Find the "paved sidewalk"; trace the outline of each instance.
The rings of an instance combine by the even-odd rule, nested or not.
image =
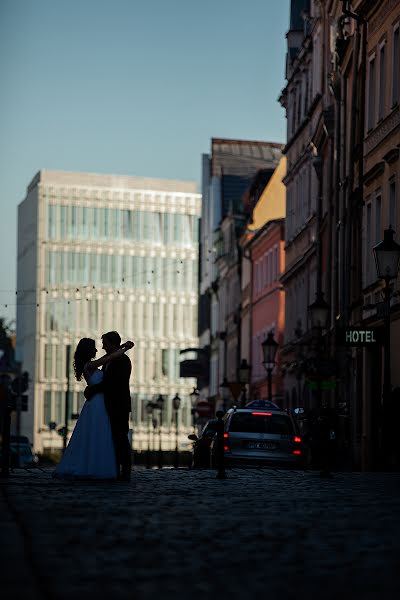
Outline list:
[[[1,565],[2,569],[0,592],[3,598],[30,600],[80,598],[153,600],[223,598],[238,600],[249,598],[287,599],[318,598],[337,600],[340,596],[365,600],[397,597],[400,568],[400,518],[399,513],[400,473],[340,473],[332,480],[321,480],[316,473],[267,469],[236,469],[228,471],[228,480],[217,480],[212,470],[197,471],[168,469],[134,471],[131,483],[60,482],[51,478],[51,470],[18,470],[7,480],[0,480]]]

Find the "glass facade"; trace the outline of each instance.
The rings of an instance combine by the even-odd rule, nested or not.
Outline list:
[[[89,207],[74,205],[55,204],[51,203],[48,207],[47,226],[48,240],[73,240],[78,241],[92,239],[106,241],[125,241],[163,245],[191,246],[198,243],[198,215],[125,209],[116,209]]]
[[[135,340],[136,346],[130,356],[132,363],[132,421],[139,429],[147,432],[148,420],[145,404],[160,393],[164,395],[163,428],[167,433],[173,424],[172,397],[178,392],[182,400],[180,422],[190,428],[191,422],[189,393],[195,383],[179,378],[180,349],[197,345],[198,232],[201,209],[199,195],[116,190],[83,189],[55,186],[42,186],[41,197],[44,203],[44,244],[41,248],[42,271],[41,306],[40,378],[43,384],[43,402],[41,406],[41,425],[45,431],[53,420],[59,426],[64,424],[66,378],[65,367],[65,335],[71,342],[72,351],[80,337],[94,337],[101,356],[101,335],[104,331],[118,330],[123,338]],[[79,413],[84,403],[83,385],[74,380],[71,355],[69,425],[73,427],[72,413]]]
[[[162,290],[167,291],[190,292],[197,290],[197,273],[198,263],[197,256],[185,259],[144,256],[122,255],[94,252],[83,252],[63,250],[46,250],[45,259],[45,285],[49,287],[56,286],[104,287],[132,289],[146,289],[150,291]]]

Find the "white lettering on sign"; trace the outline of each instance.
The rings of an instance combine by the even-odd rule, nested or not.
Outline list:
[[[346,332],[346,343],[359,343],[357,342],[364,343],[362,342],[371,343],[375,343],[376,339],[374,333],[376,332],[369,330],[351,330]]]

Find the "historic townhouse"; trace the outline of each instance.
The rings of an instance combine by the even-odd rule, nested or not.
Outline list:
[[[250,187],[255,175],[261,171],[264,177],[264,185],[271,176],[279,160],[282,146],[276,143],[212,138],[211,155],[203,157],[203,193],[204,197],[200,238],[201,255],[200,272],[199,328],[200,347],[204,352],[208,351],[210,356],[210,372],[209,381],[205,383],[200,391],[201,398],[209,399],[214,406],[222,405],[220,384],[226,379],[231,382],[237,380],[237,369],[240,363],[240,341],[241,327],[240,323],[241,303],[241,261],[239,241],[246,222],[243,203],[243,196]]]
[[[285,289],[285,344],[282,350],[286,404],[293,408],[300,404],[307,409],[317,402],[316,396],[310,389],[308,378],[311,362],[315,360],[315,354],[308,315],[308,307],[318,298],[326,299],[329,286],[329,272],[327,265],[329,246],[328,199],[331,156],[328,140],[330,129],[330,105],[324,99],[327,83],[324,77],[324,17],[321,4],[316,1],[299,1],[293,0],[291,5],[290,29],[287,35],[288,45],[286,69],[287,84],[280,99],[286,110],[287,122],[287,142],[284,152],[287,157],[287,172],[284,182],[286,186],[285,269],[281,279]]]

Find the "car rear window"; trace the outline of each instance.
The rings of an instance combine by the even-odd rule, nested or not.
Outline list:
[[[273,414],[269,416],[267,415],[254,415],[250,413],[243,413],[241,414],[233,414],[230,421],[229,430],[231,432],[262,433],[278,434],[283,435],[293,435],[294,433],[293,424],[288,416]]]

